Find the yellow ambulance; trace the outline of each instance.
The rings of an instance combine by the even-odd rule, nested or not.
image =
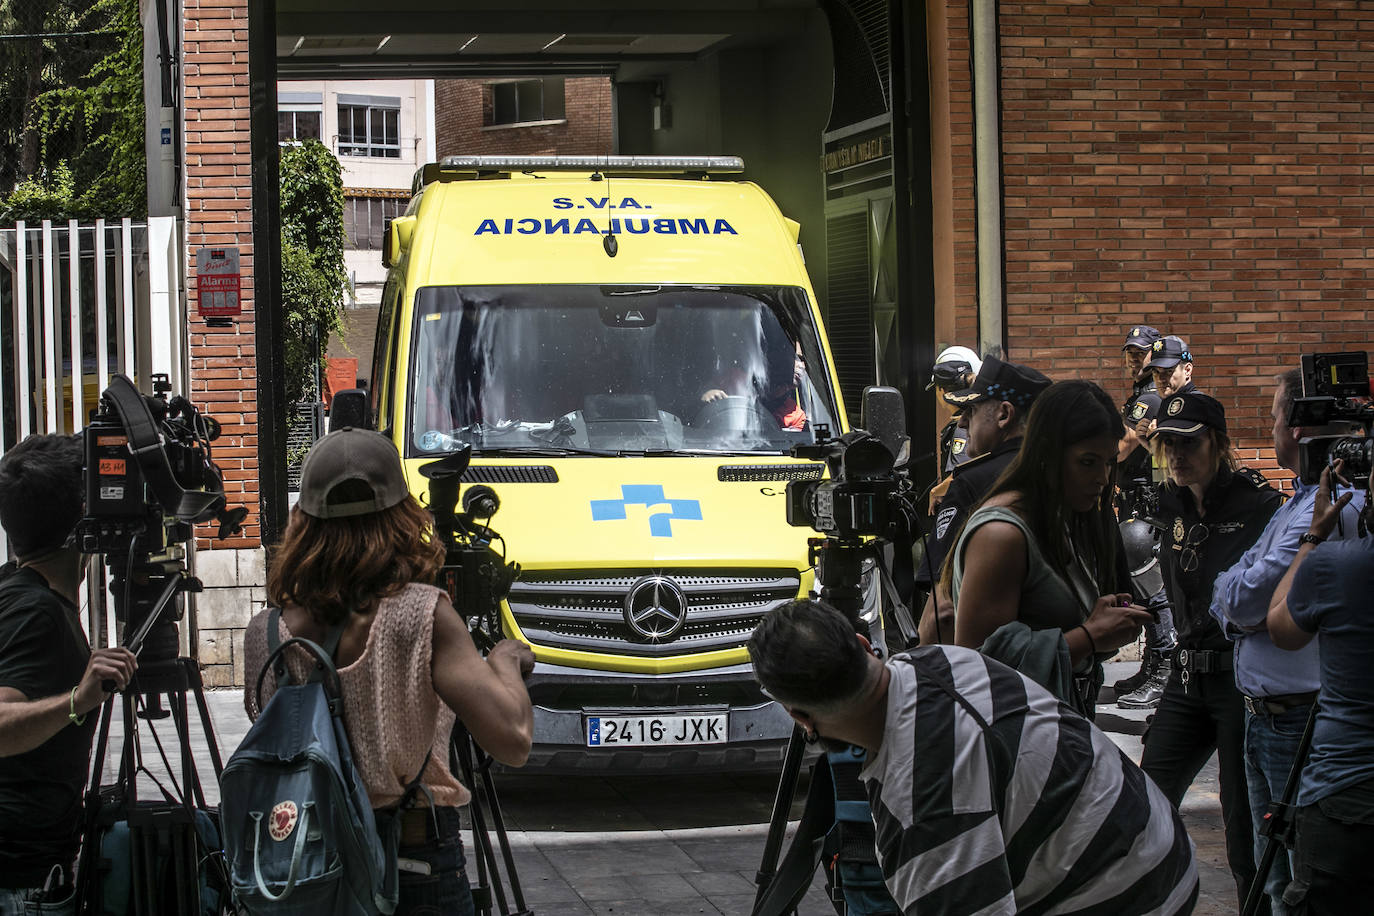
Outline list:
[[[374,422],[397,444],[417,496],[427,492],[420,466],[471,445],[473,458],[462,482],[495,488],[502,506],[492,522],[521,571],[501,609],[505,634],[529,643],[538,662],[528,684],[535,709],[534,767],[587,770],[743,768],[780,759],[792,722],[754,683],[744,643],[763,614],[813,588],[806,541],[816,533],[786,524],[785,483],[820,477],[823,465],[788,456],[825,426],[838,436],[845,428],[836,375],[797,240],[799,229],[756,184],[731,178],[744,168],[737,157],[452,157],[420,169],[408,210],[388,226],[384,257],[390,267],[379,317],[370,395]],[[866,617],[879,632],[878,584],[866,581]]]

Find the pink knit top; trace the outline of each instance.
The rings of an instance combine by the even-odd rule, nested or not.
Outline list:
[[[363,653],[354,663],[338,669],[344,697],[344,719],[354,759],[374,808],[399,802],[405,787],[418,773],[428,748],[434,748],[422,782],[432,792],[435,806],[463,806],[472,796],[450,771],[448,739],[456,716],[435,692],[431,671],[434,612],[441,590],[414,582],[395,595],[381,601],[374,616]],[[249,683],[245,691],[245,707],[251,720],[259,713],[252,700],[257,676],[267,658],[267,608],[252,617],[245,635],[245,669]],[[289,671],[298,682],[306,676],[311,666],[309,655],[294,648],[287,651]],[[277,687],[271,672],[263,680],[263,704]],[[292,638],[283,620],[278,623],[281,640]],[[422,793],[417,804],[427,804]]]

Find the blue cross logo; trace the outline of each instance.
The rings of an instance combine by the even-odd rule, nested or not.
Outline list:
[[[699,500],[665,498],[662,485],[621,485],[622,499],[590,500],[593,521],[623,520],[627,518],[627,507],[631,505],[643,505],[647,507],[667,506],[669,511],[655,511],[649,517],[651,535],[655,537],[673,537],[672,520],[703,520]]]

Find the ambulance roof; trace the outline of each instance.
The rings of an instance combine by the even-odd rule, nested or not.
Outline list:
[[[759,187],[749,182],[698,178],[622,177],[596,172],[553,171],[544,173],[501,173],[499,177],[433,181],[425,186],[414,214],[419,217],[410,250],[410,285],[486,285],[520,283],[623,283],[755,285],[809,285],[796,244],[796,228]],[[606,244],[607,235],[614,235],[615,246]]]

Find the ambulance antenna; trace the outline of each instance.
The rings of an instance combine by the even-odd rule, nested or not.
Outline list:
[[[603,238],[603,247],[608,257],[615,258],[618,252],[618,239],[612,230],[613,226],[609,214],[610,207],[612,206],[611,185],[609,174],[605,177],[606,185],[606,196],[608,207],[608,225]],[[593,180],[599,180],[601,174],[597,173]]]

